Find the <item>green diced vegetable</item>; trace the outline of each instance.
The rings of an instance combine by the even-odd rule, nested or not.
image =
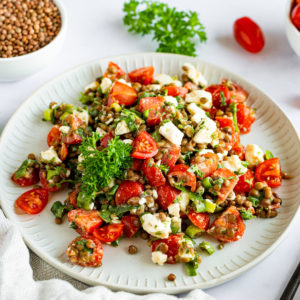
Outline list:
[[[179,225],[171,219],[171,228],[172,234],[176,234],[180,229]]]
[[[80,98],[79,96],[79,101],[84,104],[89,104],[93,102],[94,100],[94,95],[89,95],[91,94],[86,95],[82,93],[81,94]]]
[[[241,218],[242,216],[243,220],[249,220],[253,218],[255,218],[255,217],[250,210],[247,210],[243,208],[244,209],[240,210]]]
[[[212,255],[215,251],[214,247],[208,242],[203,241],[203,242],[200,243],[199,246],[200,249],[205,251],[210,255]]]
[[[204,232],[206,231],[194,225],[189,225],[186,229],[185,233],[191,238],[199,237],[203,232]]]
[[[205,199],[205,205],[206,211],[210,213],[214,213],[217,206],[216,203],[215,203],[208,199]]]
[[[15,171],[14,179],[18,179],[22,177],[26,174],[27,168],[31,166],[37,162],[35,160],[27,159],[26,160],[25,159],[19,168],[18,168],[16,172]]]
[[[247,200],[248,198],[248,202],[249,201],[252,203],[253,207],[257,207],[258,206],[260,202],[259,198],[254,197],[252,196],[248,196]]]
[[[221,106],[226,106],[226,101],[223,91],[221,91],[220,94],[221,102]]]
[[[202,182],[203,186],[207,189],[211,188],[212,186],[213,181],[211,177],[207,177],[203,179]]]
[[[159,130],[155,130],[151,135],[156,142],[157,142],[161,141],[162,137],[158,131]]]
[[[93,196],[83,191],[80,191],[77,198],[77,206],[86,210],[90,210],[90,204],[92,203],[93,197]]]
[[[53,109],[49,109],[51,108],[47,109],[46,109],[44,113],[44,120],[48,121],[52,121],[53,117]]]
[[[54,202],[51,208],[51,212],[53,213],[56,218],[62,218],[63,216],[66,211],[66,206],[59,201],[55,201],[57,202]]]
[[[64,112],[60,117],[59,119],[62,120],[64,120],[66,117],[70,115],[70,113],[68,112]]]
[[[241,163],[244,167],[248,167],[249,166],[249,162],[247,161],[241,161]]]
[[[268,160],[274,158],[274,155],[272,154],[273,153],[268,150],[266,150],[265,155],[266,160]]]
[[[199,265],[198,260],[198,256],[196,252],[195,255],[194,260],[189,262],[184,265],[186,265],[186,269],[188,274],[188,276],[195,276],[197,275],[197,271],[195,270],[197,270]]]

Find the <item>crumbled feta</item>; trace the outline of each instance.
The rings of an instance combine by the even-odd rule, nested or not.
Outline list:
[[[118,81],[131,87],[132,86],[131,83],[126,81],[127,80],[122,79],[118,79]]]
[[[161,89],[161,85],[159,84],[151,84],[147,85],[147,90],[152,91],[159,91]]]
[[[178,103],[177,99],[175,97],[171,96],[164,96],[164,102],[168,104],[175,105],[173,106],[177,107]]]
[[[174,216],[174,217],[171,218],[171,223],[172,227],[173,227],[177,228],[180,233],[181,229],[182,219],[179,217]]]
[[[201,151],[200,149],[198,153],[202,155],[205,154],[210,153],[214,153],[214,151],[210,149],[201,149]]]
[[[89,117],[88,112],[88,111],[81,108],[80,107],[80,111],[79,111],[75,109],[72,114],[80,119],[87,124],[88,124]]]
[[[47,150],[45,151],[40,153],[40,156],[41,160],[47,162],[47,163],[52,162],[54,164],[58,164],[62,163],[62,162],[58,156],[57,152],[55,151],[53,146],[52,146]]]
[[[170,75],[164,74],[158,74],[154,76],[154,81],[159,83],[161,86],[162,84],[162,86],[171,84],[174,80]]]
[[[141,197],[139,201],[139,205],[142,205],[146,203],[146,198],[145,197]]]
[[[183,262],[187,262],[193,260],[195,254],[193,242],[189,239],[186,239],[184,238],[180,241],[178,253],[179,259]]]
[[[102,128],[98,127],[97,126],[96,133],[100,134],[100,136],[104,136],[106,134],[106,130],[105,132]]]
[[[153,263],[155,263],[159,265],[163,265],[167,260],[167,258],[168,258],[166,254],[165,254],[160,251],[155,251],[153,252],[152,253],[152,259]]]
[[[65,134],[68,134],[69,130],[70,132],[70,127],[68,126],[61,126],[60,128],[59,126],[59,131]]]
[[[112,83],[111,79],[110,79],[106,77],[105,76],[102,80],[100,85],[102,93],[105,94],[111,89]]]
[[[133,140],[129,139],[126,139],[122,140],[123,143],[128,144],[132,144],[133,142]]]
[[[245,153],[245,160],[249,162],[249,166],[251,167],[256,166],[264,161],[264,153],[263,151],[258,145],[254,144],[250,144],[248,145],[247,145]]]
[[[180,211],[185,212],[186,212],[186,210],[190,200],[189,195],[187,192],[182,191],[177,197],[177,198],[174,200],[178,202],[180,207]]]
[[[191,81],[195,83],[195,84],[199,86],[199,85],[203,87],[207,86],[207,81],[204,77],[193,65],[189,63],[185,63],[183,66],[183,73],[185,73]]]
[[[237,155],[231,155],[233,156],[226,157],[225,160],[223,160],[222,164],[224,168],[226,168],[232,171],[233,172],[238,172],[239,175],[243,174],[247,172],[247,168],[242,165],[241,162],[241,161]]]
[[[173,204],[169,205],[168,209],[169,215],[176,217],[179,217],[180,215],[180,207],[179,203],[171,203]]]
[[[159,218],[159,213],[153,214],[148,213],[141,216],[141,218],[142,226],[145,231],[151,235],[155,237],[162,238],[168,238],[169,234],[170,232],[171,234],[171,218],[167,216],[165,221],[161,221],[160,216]]]
[[[213,134],[217,129],[216,123],[211,119],[207,117],[203,117],[200,122],[197,129],[196,128],[197,131],[193,138],[193,140],[197,143],[209,143],[213,140],[212,136]]]
[[[193,122],[200,123],[200,122],[202,119],[202,118],[206,117],[205,111],[199,107],[194,103],[192,103],[187,106],[187,110],[193,115],[191,119]]]
[[[117,135],[121,135],[126,134],[130,132],[130,129],[128,127],[126,122],[124,121],[126,120],[121,120],[123,121],[120,121],[117,125],[115,129],[115,134]]]
[[[159,129],[159,133],[172,143],[179,146],[181,145],[181,142],[184,136],[184,133],[179,130],[171,121],[169,121],[162,125]]]
[[[158,195],[156,190],[152,190],[152,195],[156,200],[158,197]]]
[[[99,82],[95,81],[93,82],[92,82],[86,86],[84,90],[85,92],[89,90],[96,91],[99,85]]]
[[[222,159],[228,155],[228,151],[225,150],[223,153],[217,153],[217,155],[219,159],[219,161],[224,160]]]
[[[81,163],[84,159],[84,157],[82,153],[78,156],[78,163]]]
[[[187,94],[185,98],[185,101],[189,103],[196,103],[200,105],[203,109],[210,109],[212,106],[212,97],[211,93],[204,90],[195,90],[190,93]]]

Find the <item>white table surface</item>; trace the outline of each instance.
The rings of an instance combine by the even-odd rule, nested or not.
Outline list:
[[[208,41],[199,47],[198,54],[199,58],[215,63],[243,76],[270,95],[284,110],[300,131],[300,58],[294,54],[287,41],[285,34],[285,0],[262,1],[258,0],[229,0],[225,1],[217,0],[168,0],[170,4],[181,9],[191,9],[199,12],[202,21],[207,29]],[[54,61],[42,71],[22,81],[10,83],[0,83],[0,134],[10,117],[23,101],[39,87],[50,79],[76,65],[98,58],[128,53],[145,52],[155,52],[156,44],[148,37],[143,38],[129,34],[122,24],[122,0],[62,0],[66,6],[69,17],[68,31],[63,49]],[[213,288],[207,289],[208,293],[218,299],[226,300],[243,299],[261,299],[268,300],[279,299],[282,292],[300,259],[300,215],[298,214],[285,239],[275,251],[261,263],[236,279]],[[266,46],[262,52],[254,55],[246,52],[234,42],[232,31],[233,22],[238,18],[247,15],[259,23],[263,30],[266,38]],[[300,300],[300,291],[298,291],[295,298]]]

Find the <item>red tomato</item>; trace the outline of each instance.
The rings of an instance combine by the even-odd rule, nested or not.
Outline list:
[[[238,181],[238,176],[236,175],[231,171],[225,168],[219,168],[221,169],[217,169],[212,175],[213,180],[214,179],[219,178],[228,179],[230,184],[228,186],[222,185],[221,189],[217,191],[217,192],[218,197],[217,204],[221,203],[226,200],[226,199],[230,192],[232,192],[234,188]]]
[[[215,117],[215,120],[219,122],[221,130],[222,129],[226,127],[232,128],[231,129],[232,134],[231,136],[231,140],[225,144],[225,150],[229,150],[230,149],[235,145],[239,143],[240,143],[240,137],[239,133],[235,131],[235,128],[233,123],[233,119],[226,117]]]
[[[157,201],[161,208],[163,208],[165,211],[169,207],[180,193],[181,192],[177,189],[173,187],[168,183],[165,183],[167,184],[158,187],[157,190],[157,194],[158,196]]]
[[[125,75],[125,73],[118,65],[113,62],[109,62],[108,67],[106,72],[105,72],[103,77],[107,77],[111,79],[112,80],[114,80],[121,77],[121,76]]]
[[[265,41],[263,33],[261,29],[254,21],[247,17],[243,17],[235,21],[233,31],[234,29],[234,36],[236,40],[243,48],[252,53],[256,53],[261,51],[265,45]]]
[[[97,239],[102,242],[112,242],[118,239],[122,234],[124,225],[120,223],[116,224],[110,224],[100,228],[96,228],[93,232],[93,236]]]
[[[181,154],[181,149],[179,146],[172,144],[170,148],[163,154],[161,161],[162,164],[167,165],[171,168],[172,167],[176,164],[177,160],[180,158]]]
[[[143,163],[143,160],[139,159],[133,159],[133,164],[132,166],[133,170],[138,171],[140,171],[141,168]]]
[[[151,163],[150,159],[146,159],[143,164],[142,167],[142,171],[144,174],[149,184],[156,187],[163,185],[166,183],[166,180],[162,172],[159,168],[155,166]]]
[[[63,143],[70,145],[79,144],[82,142],[82,139],[80,135],[74,132],[69,135],[62,135],[62,139]]]
[[[124,233],[127,238],[131,238],[140,228],[141,226],[139,217],[135,215],[125,215],[127,216],[123,216],[121,221],[124,226],[123,229]]]
[[[192,210],[190,210],[187,216],[193,224],[199,228],[200,228],[206,231],[209,227],[210,222],[210,218],[208,213],[197,213]]]
[[[132,145],[133,149],[133,151],[131,155],[133,158],[143,159],[150,158],[156,155],[158,151],[158,146],[154,139],[152,138],[150,134],[145,131],[142,131],[135,139]]]
[[[47,137],[47,143],[49,147],[51,146],[55,146],[59,144],[61,140],[61,133],[59,129],[60,126],[58,125],[54,125],[56,126],[53,126],[49,133]]]
[[[124,83],[117,81],[116,81],[113,86],[109,94],[107,102],[107,107],[116,102],[120,105],[122,105],[129,106],[135,103],[137,99],[137,94],[135,90],[131,87]]]
[[[178,164],[171,168],[168,174],[168,178],[170,183],[174,181],[178,183],[182,183],[183,186],[188,186],[190,187],[192,192],[194,192],[196,188],[196,177],[194,173],[188,171],[189,167],[186,165],[182,164]]]
[[[95,210],[91,210],[89,211],[82,209],[75,209],[68,212],[68,221],[70,222],[74,222],[81,231],[82,234],[87,235],[92,233],[94,229],[98,228],[102,223],[103,221],[99,214],[99,211]]]
[[[29,214],[37,214],[42,211],[47,204],[49,195],[47,190],[42,188],[36,188],[38,189],[33,189],[26,192],[17,198],[16,203],[17,206],[24,211]]]
[[[255,183],[254,178],[254,173],[250,170],[248,169],[246,173],[240,176],[238,182],[234,188],[234,191],[239,194],[248,192],[253,188]]]
[[[164,239],[159,239],[153,242],[152,247],[152,252],[157,251],[159,251],[159,248],[161,244],[165,244],[168,246],[168,250],[166,253],[167,257],[167,263],[170,264],[175,264],[176,262],[176,257],[178,253],[181,239],[182,239],[182,235],[178,234],[170,234],[168,238]]]
[[[76,189],[74,190],[73,190],[69,196],[69,201],[71,205],[75,208],[77,208],[77,196],[79,192],[79,191],[80,190]]]
[[[100,241],[92,237],[77,237],[70,243],[67,249],[66,253],[72,263],[85,267],[97,267],[101,266],[101,262],[103,255],[103,249],[102,245]],[[79,252],[78,253],[77,243],[82,243],[86,245],[86,243],[94,244],[94,248],[90,248],[90,252],[85,249],[84,249]],[[73,250],[77,250],[76,252]],[[81,255],[81,253],[83,254],[85,255]],[[84,257],[84,259],[81,258]]]
[[[128,200],[133,197],[139,196],[144,190],[144,188],[142,184],[141,183],[132,181],[124,180],[119,186],[115,195],[115,199],[116,205],[121,205],[127,203]]]
[[[59,158],[63,161],[67,158],[68,154],[68,149],[65,143],[62,143],[62,144],[59,150],[58,154]]]
[[[238,103],[246,101],[248,95],[244,89],[235,83],[230,80],[224,79],[222,79],[222,84],[227,86],[229,89],[230,94],[231,98],[231,103]]]
[[[291,14],[291,18],[292,22],[297,29],[300,30],[300,3],[298,3],[292,10]]]
[[[76,116],[72,115],[68,115],[65,119],[66,122],[71,126],[71,130],[75,131],[76,130],[83,124],[84,124],[83,120]]]
[[[132,82],[138,82],[144,85],[146,85],[150,84],[153,80],[154,67],[152,66],[148,66],[150,67],[143,67],[135,70],[127,74]]]
[[[167,87],[163,87],[163,89],[167,90],[167,94],[170,96],[176,97],[178,96],[182,98],[185,98],[185,96],[188,92],[188,89],[185,87],[169,86],[165,86]]]
[[[271,187],[277,187],[281,185],[282,178],[281,175],[281,168],[279,158],[273,158],[268,160],[267,160],[262,163],[258,165],[255,171],[255,175],[256,181],[260,181],[258,182],[264,181]]]
[[[252,108],[247,106],[244,104],[238,104],[237,107],[237,120],[239,129],[241,134],[245,134],[250,132],[252,123],[255,121],[256,117],[256,113]]]
[[[240,160],[244,161],[245,159],[245,147],[240,143],[236,143],[230,151],[230,154],[233,155],[238,155],[240,159]]]
[[[230,103],[231,96],[228,87],[221,84],[215,85],[217,84],[214,84],[204,89],[212,94],[213,105],[218,108],[223,109],[225,109]],[[223,93],[223,97],[222,95]]]
[[[212,224],[210,228],[208,229],[207,233],[220,241],[225,242],[231,242],[239,240],[243,236],[245,229],[245,225],[241,216],[239,212],[235,206],[231,206],[224,211]]]
[[[201,155],[201,159],[200,162],[197,163],[195,158],[192,159],[191,162],[192,165],[197,165],[199,170],[203,172],[203,176],[198,178],[204,178],[211,175],[217,168],[218,164],[218,156],[214,153],[208,153]]]
[[[147,97],[145,98],[140,99],[139,103],[138,110],[143,113],[143,112],[148,111],[147,121],[147,125],[150,126],[158,125],[165,117],[164,115],[163,117],[163,111],[164,111],[162,107],[165,100],[161,97]]]
[[[11,177],[11,180],[18,185],[24,187],[28,186],[33,185],[39,182],[39,168],[29,167],[31,168],[27,168],[25,175],[21,177],[17,178],[15,178],[15,176],[16,172],[13,173]]]
[[[48,180],[47,179],[47,171],[44,169],[40,169],[39,176],[42,187],[50,192],[55,192],[61,189],[66,186],[66,183],[60,184],[61,185],[50,184]]]
[[[110,132],[109,132],[105,134],[103,138],[102,138],[100,143],[101,147],[106,148],[107,148],[110,140],[114,138],[114,135]]]
[[[218,110],[216,107],[213,107],[209,109],[208,112],[211,118],[214,119],[215,119],[216,113]]]

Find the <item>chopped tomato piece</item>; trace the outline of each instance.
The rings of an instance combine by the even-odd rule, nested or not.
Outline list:
[[[217,169],[218,163],[218,156],[214,153],[206,153],[191,160],[191,165],[197,165],[199,170],[204,173],[203,174],[200,178],[200,176],[198,176],[200,179],[209,176]]]
[[[213,180],[214,179],[221,178],[224,180],[228,180],[229,184],[227,185],[226,186],[223,182],[221,189],[217,191],[218,198],[217,203],[217,204],[221,203],[226,200],[227,197],[233,190],[238,181],[238,176],[228,169],[224,168],[219,168],[221,169],[217,169],[212,175]]]
[[[143,67],[135,70],[127,74],[132,82],[138,82],[144,85],[146,85],[150,84],[153,80],[154,68],[153,66],[148,66],[150,67]]]
[[[170,148],[167,150],[165,152],[162,157],[161,162],[163,164],[169,166],[169,168],[173,167],[176,163],[179,158],[180,158],[181,154],[181,149],[179,146],[172,144]]]
[[[237,107],[237,120],[239,129],[241,134],[245,134],[250,132],[252,123],[254,122],[256,118],[256,114],[255,110],[250,107],[249,107],[244,104],[238,104]]]
[[[195,211],[191,210],[190,210],[187,216],[193,224],[199,228],[200,228],[206,231],[208,229],[210,222],[210,218],[208,213],[196,213]]]
[[[230,102],[233,103],[238,103],[246,101],[248,95],[244,89],[235,83],[230,80],[224,79],[222,79],[222,84],[228,87],[229,89],[230,94],[231,98]]]
[[[47,179],[47,170],[45,169],[40,169],[39,176],[41,184],[43,188],[48,190],[50,192],[55,192],[61,189],[66,186],[66,183],[58,184],[60,183],[50,183]]]
[[[150,159],[146,159],[143,164],[142,167],[142,171],[144,174],[149,184],[156,187],[163,185],[166,183],[166,180],[162,172],[158,167],[154,165],[154,161],[153,164]]]
[[[281,168],[279,158],[273,158],[268,160],[267,160],[262,163],[258,165],[255,171],[255,175],[256,181],[260,181],[258,182],[264,181],[271,187],[277,187],[281,185],[282,178],[281,175]]]
[[[60,149],[59,148],[58,154],[59,158],[63,161],[67,158],[68,154],[68,149],[65,143],[62,143]]]
[[[291,14],[291,18],[292,22],[297,29],[300,30],[300,3],[298,0],[297,2],[298,4],[293,8]]]
[[[71,126],[71,130],[74,131],[78,129],[82,124],[84,124],[83,120],[80,118],[76,116],[72,115],[68,115],[65,119],[66,122]]]
[[[169,207],[180,193],[181,192],[177,189],[173,187],[168,183],[165,183],[167,184],[158,187],[157,190],[157,194],[158,196],[157,201],[161,208],[163,208],[165,211]]]
[[[106,148],[107,148],[110,140],[114,138],[114,135],[110,132],[109,132],[105,134],[103,138],[102,138],[100,143],[101,147]]]
[[[12,181],[18,185],[23,187],[28,186],[35,184],[39,182],[39,167],[36,165],[37,163],[29,161],[30,160],[25,160],[17,171],[12,174],[11,179]],[[27,167],[24,171],[23,167]]]
[[[96,228],[93,232],[93,236],[97,239],[102,242],[112,242],[118,239],[122,234],[124,225],[120,223],[116,223],[118,224],[110,224],[100,228]]]
[[[138,171],[141,169],[143,162],[143,160],[139,159],[133,159],[133,164],[132,166],[133,170]]]
[[[188,92],[188,89],[185,87],[169,86],[164,87],[162,88],[168,91],[167,92],[169,96],[177,97],[178,96],[182,98],[185,98],[185,96]]]
[[[210,228],[208,229],[207,233],[220,241],[225,242],[231,242],[239,240],[243,236],[245,229],[245,225],[241,216],[239,212],[235,206],[231,206],[224,211],[212,224]]]
[[[221,109],[225,109],[230,103],[231,96],[228,87],[221,84],[215,85],[217,84],[214,84],[204,89],[212,94],[213,105],[218,108]]]
[[[237,156],[241,159],[240,160],[244,161],[245,159],[245,147],[240,143],[236,143],[230,151],[230,154],[233,155],[239,155]]]
[[[81,231],[82,234],[87,235],[92,233],[94,229],[98,228],[102,223],[103,221],[99,214],[99,211],[95,210],[91,210],[89,211],[82,209],[75,209],[68,212],[68,221],[70,222],[74,222]]]
[[[165,253],[167,256],[167,263],[170,264],[174,264],[178,261],[176,261],[176,257],[178,253],[180,245],[180,242],[182,238],[182,235],[178,234],[171,234],[168,238],[164,239],[159,239],[153,242],[152,247],[152,252],[156,251],[160,251],[160,247],[164,244],[167,245],[167,252]]]
[[[141,113],[147,112],[147,125],[150,126],[158,125],[165,117],[163,114],[164,109],[163,108],[164,99],[161,97],[148,97],[140,99],[138,109]]]
[[[132,145],[133,147],[133,151],[131,155],[134,158],[143,159],[150,158],[156,155],[158,151],[158,146],[154,139],[152,138],[150,134],[145,131],[142,131],[135,139]]]
[[[123,76],[126,74],[118,65],[113,62],[109,62],[108,67],[106,72],[105,72],[103,77],[107,77],[111,79],[112,80],[114,80]]]
[[[116,103],[120,105],[130,106],[131,105],[135,103],[137,99],[137,94],[135,90],[131,87],[124,83],[117,81],[113,84],[113,86],[109,94],[107,102],[107,106],[111,106],[111,104]]]
[[[75,208],[77,208],[77,198],[79,191],[80,190],[76,189],[72,191],[69,196],[69,201],[71,205]]]
[[[132,181],[124,180],[119,186],[115,195],[115,199],[116,205],[121,205],[127,203],[127,202],[130,198],[139,196],[144,190],[144,188],[142,184],[141,183]]]
[[[234,191],[239,194],[249,192],[254,186],[255,182],[254,177],[254,173],[250,170],[248,169],[246,173],[240,176],[238,182],[234,188]]]
[[[190,187],[192,192],[194,192],[196,188],[196,177],[194,173],[188,171],[189,167],[186,165],[182,164],[178,164],[171,168],[168,174],[168,178],[171,185],[181,184],[181,185]]]
[[[49,147],[51,146],[55,146],[59,144],[61,140],[61,133],[59,129],[60,125],[56,125],[54,126],[53,126],[49,133],[47,137],[47,143]]]
[[[66,135],[62,135],[62,139],[63,143],[70,145],[80,144],[82,141],[82,139],[80,135],[74,132],[73,133]]]
[[[45,207],[47,205],[48,201],[49,194],[47,190],[42,188],[36,188],[38,189],[33,189],[26,192],[19,196],[16,201],[16,205],[21,209],[28,214],[37,214],[42,211]]]
[[[127,238],[131,238],[140,228],[141,226],[139,217],[135,215],[125,215],[127,216],[123,216],[121,221],[124,226],[123,229],[124,233]]]

